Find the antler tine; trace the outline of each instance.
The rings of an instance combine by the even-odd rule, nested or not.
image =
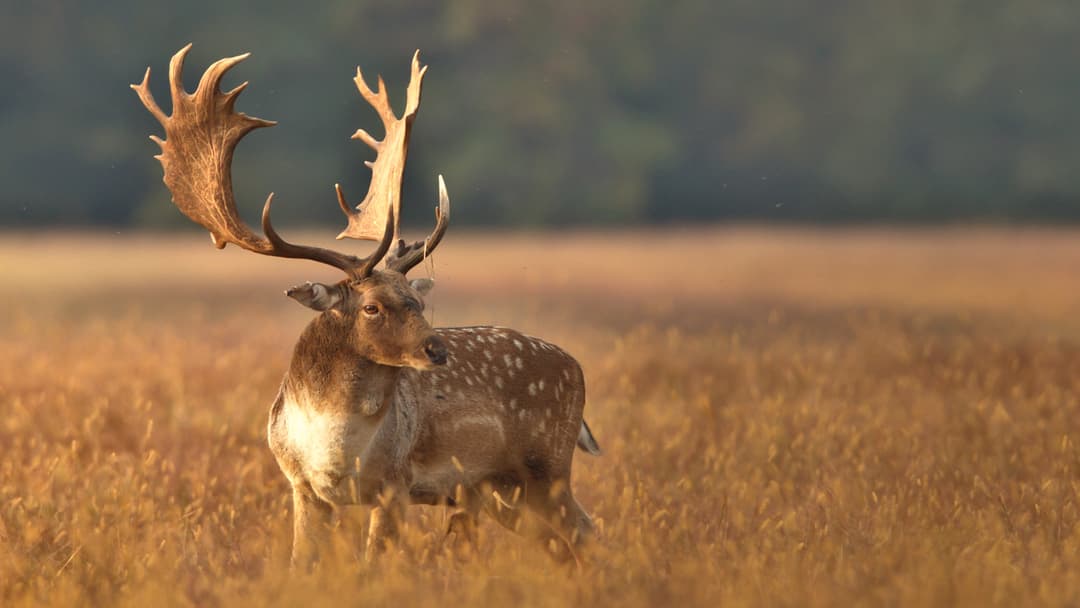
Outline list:
[[[385,134],[382,140],[377,139],[364,129],[358,129],[351,138],[360,140],[376,151],[376,161],[364,161],[372,171],[371,183],[364,199],[354,210],[346,203],[339,186],[337,190],[339,202],[348,219],[348,225],[337,238],[349,238],[378,240],[388,216],[388,209],[394,209],[393,218],[400,218],[400,199],[401,183],[407,156],[408,141],[412,124],[418,112],[423,79],[428,66],[420,66],[418,50],[413,57],[404,113],[399,119],[391,108],[384,80],[379,75],[377,91],[373,91],[368,85],[359,66],[354,80],[360,94],[375,110],[384,125]],[[394,236],[398,234],[397,219],[394,220]]]
[[[193,43],[189,43],[182,48],[171,58],[169,68],[169,75],[170,89],[174,104],[173,110],[175,115],[176,109],[176,105],[179,99],[187,99],[189,95],[184,88],[182,80],[182,75],[186,56],[193,46]]]
[[[137,94],[145,107],[158,121],[163,127],[166,123],[167,117],[156,102],[149,88],[149,80],[151,73],[151,68],[147,67],[142,81],[138,84],[133,84],[129,85]],[[160,144],[162,141],[154,136],[150,138]]]
[[[182,213],[208,230],[216,247],[221,248],[230,243],[259,254],[278,257],[310,259],[339,268],[354,279],[365,278],[384,255],[392,237],[393,227],[387,225],[380,249],[364,259],[322,248],[288,243],[277,234],[270,220],[272,193],[264,205],[262,223],[266,237],[257,236],[238,216],[231,182],[231,163],[235,147],[246,134],[255,129],[271,126],[277,123],[234,112],[233,108],[238,95],[246,88],[247,82],[224,94],[219,90],[220,81],[226,72],[249,56],[245,54],[218,60],[205,71],[194,94],[186,93],[181,82],[185,57],[191,48],[190,44],[177,51],[170,62],[170,86],[173,105],[172,114],[166,117],[149,92],[149,68],[141,84],[132,86],[146,107],[165,128],[166,140],[151,136],[163,149],[158,157],[164,169],[164,181],[173,195],[173,200]]]
[[[226,72],[236,65],[250,57],[250,52],[232,57],[220,59],[209,66],[203,75],[197,87],[196,94],[207,98],[198,100],[204,103],[209,103],[211,98],[220,93],[220,82]],[[237,98],[242,91],[246,89],[249,83],[245,81],[233,89],[221,95],[223,106],[226,112],[232,112]],[[277,123],[273,121],[264,121],[260,119],[251,119],[260,121],[269,127]],[[241,116],[247,116],[241,112]]]
[[[368,85],[363,75],[361,68],[358,65],[356,75],[353,80],[359,91],[364,98],[378,113],[384,124],[388,126],[397,119],[390,105],[386,89],[385,83],[381,75],[377,75],[377,92],[372,90]]]
[[[412,59],[410,79],[406,94],[406,106],[403,118],[411,122],[414,119],[419,107],[421,96],[422,82],[429,66],[421,66],[419,60],[419,50],[416,50]]]
[[[436,225],[430,235],[425,239],[406,246],[404,240],[399,240],[397,249],[387,259],[386,268],[405,274],[433,252],[440,242],[449,224],[450,208],[450,203],[443,176],[439,174],[438,181],[439,203],[435,210]]]

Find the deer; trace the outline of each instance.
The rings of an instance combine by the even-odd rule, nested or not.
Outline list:
[[[173,56],[168,67],[172,113],[167,116],[150,93],[150,67],[139,84],[130,85],[148,111],[165,128],[165,139],[150,135],[159,146],[164,182],[181,214],[209,231],[214,247],[234,246],[264,256],[310,260],[338,268],[346,276],[335,284],[310,282],[287,289],[284,294],[318,313],[300,335],[270,411],[267,433],[269,447],[291,488],[293,520],[292,568],[311,570],[328,550],[333,519],[338,510],[358,504],[371,507],[364,557],[370,561],[396,542],[407,505],[441,505],[452,510],[446,532],[475,543],[477,519],[483,512],[505,528],[534,536],[556,556],[574,557],[594,531],[593,521],[573,496],[569,480],[575,447],[596,456],[601,450],[584,418],[585,382],[581,365],[560,347],[511,329],[492,326],[433,328],[425,318],[425,299],[435,283],[429,278],[407,279],[408,272],[433,254],[448,229],[450,206],[444,178],[439,175],[435,227],[426,238],[407,244],[399,235],[401,187],[411,129],[419,108],[425,67],[414,53],[403,115],[394,114],[382,76],[372,91],[358,66],[354,81],[363,99],[376,111],[386,134],[379,140],[361,128],[352,135],[376,152],[367,195],[353,208],[338,184],[334,189],[348,225],[337,237],[374,241],[376,249],[364,257],[283,240],[271,223],[272,192],[265,200],[259,236],[239,217],[232,185],[231,164],[236,145],[248,132],[277,124],[235,111],[236,100],[248,82],[224,93],[219,87],[224,75],[251,53],[220,59],[206,69],[193,94],[186,91],[181,78],[190,43]]]

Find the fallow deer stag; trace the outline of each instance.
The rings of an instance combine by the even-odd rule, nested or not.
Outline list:
[[[342,269],[347,278],[333,285],[310,283],[289,289],[285,294],[320,313],[301,334],[270,414],[268,444],[293,488],[294,532],[292,565],[309,566],[318,559],[335,508],[358,503],[373,506],[366,553],[370,557],[396,534],[397,524],[406,503],[443,504],[455,507],[450,526],[471,540],[477,515],[484,510],[505,527],[517,530],[525,510],[539,539],[568,556],[592,530],[590,518],[574,499],[569,484],[574,446],[596,455],[600,451],[583,418],[584,380],[579,363],[558,347],[509,329],[493,327],[432,328],[423,316],[423,298],[434,284],[429,279],[406,280],[405,275],[437,247],[449,223],[449,201],[441,175],[435,228],[426,239],[407,245],[397,238],[401,183],[411,126],[417,113],[425,70],[414,55],[404,114],[399,119],[391,109],[383,80],[373,92],[358,69],[355,81],[361,95],[379,114],[387,135],[379,141],[361,129],[353,135],[377,151],[368,194],[354,210],[337,187],[337,199],[349,221],[341,237],[378,241],[375,251],[363,259],[328,249],[285,242],[270,222],[271,194],[261,214],[264,237],[256,235],[238,216],[231,181],[231,161],[235,147],[247,132],[276,124],[233,111],[236,99],[247,83],[223,94],[218,87],[224,74],[248,55],[222,59],[208,67],[193,95],[184,90],[181,73],[190,44],[172,56],[169,75],[173,112],[167,117],[149,92],[149,68],[141,84],[131,85],[152,115],[164,126],[167,139],[151,138],[161,146],[164,181],[181,213],[208,230],[218,249],[230,243],[262,255],[313,260]],[[385,269],[374,269],[385,256]]]

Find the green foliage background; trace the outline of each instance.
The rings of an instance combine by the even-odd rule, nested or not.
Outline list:
[[[399,106],[413,49],[431,66],[413,142],[406,186],[407,221],[429,223],[437,173],[445,174],[455,206],[455,223],[491,225],[615,224],[734,219],[798,221],[1080,220],[1080,120],[1080,68],[1076,63],[1080,4],[1067,0],[908,0],[896,2],[757,0],[714,1],[427,1],[229,2],[4,2],[0,25],[0,225],[165,225],[185,223],[168,202],[148,134],[161,131],[127,87],[151,64],[155,93],[163,99],[168,57],[188,41],[195,43],[186,74],[190,88],[209,61],[248,50],[255,54],[225,84],[252,81],[238,108],[282,124],[250,135],[241,146],[235,164],[236,187],[246,213],[253,215],[268,191],[276,191],[281,222],[340,222],[331,186],[339,181],[354,201],[366,190],[368,149],[347,137],[359,126],[378,132],[376,116],[363,104],[350,81],[356,66],[384,75]]]

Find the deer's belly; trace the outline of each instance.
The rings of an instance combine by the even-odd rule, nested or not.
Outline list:
[[[283,455],[291,461],[293,471],[286,471],[292,483],[307,482],[318,497],[335,504],[353,504],[360,501],[365,490],[359,484],[362,464],[376,427],[372,424],[369,417],[354,413],[317,412],[301,407],[287,400],[278,419],[277,440],[280,444],[274,452],[284,452],[278,457],[281,462]]]
[[[468,488],[498,472],[500,464],[506,462],[507,436],[503,421],[500,417],[477,410],[432,421],[432,429],[423,450],[411,464],[412,491],[421,494],[434,494],[446,497],[454,497],[458,484]]]

